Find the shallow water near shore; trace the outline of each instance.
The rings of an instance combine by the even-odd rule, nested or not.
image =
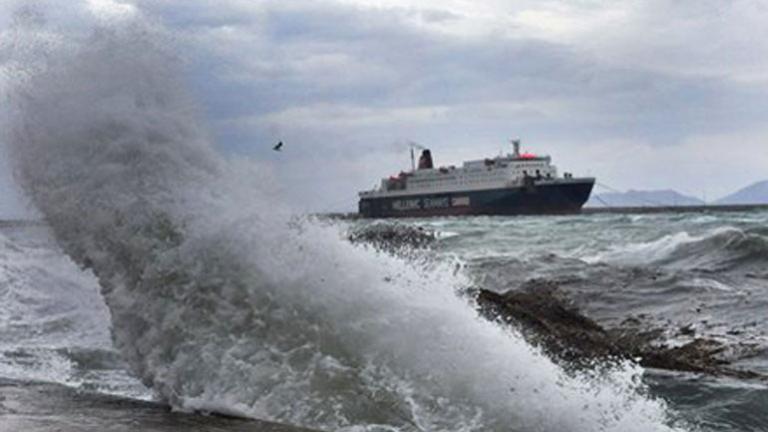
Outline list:
[[[751,347],[749,353],[733,354],[736,367],[763,372],[768,371],[768,356],[765,349],[766,325],[759,314],[768,299],[768,281],[760,272],[767,253],[762,249],[768,213],[737,214],[626,216],[594,216],[438,219],[398,221],[436,231],[438,240],[422,253],[430,260],[457,262],[476,285],[500,291],[516,288],[533,279],[555,281],[588,316],[609,327],[631,317],[637,317],[649,326],[662,328],[671,344],[695,337],[680,328],[693,328],[693,334]],[[110,315],[101,298],[97,281],[90,272],[80,270],[59,250],[45,225],[3,226],[2,281],[0,289],[4,302],[0,323],[5,338],[0,342],[0,378],[10,378],[3,387],[24,389],[29,381],[57,383],[92,393],[118,395],[137,401],[157,399],[155,393],[141,384],[110,342]],[[768,425],[768,417],[761,408],[768,402],[768,386],[759,381],[650,370],[644,378],[651,396],[667,401],[669,412],[694,429],[761,431]],[[53,409],[72,394],[45,387],[35,398],[54,398]],[[136,404],[113,405],[126,419],[135,414],[138,423],[146,420]],[[196,430],[194,424],[183,421],[174,426],[175,417],[164,417],[162,430]],[[97,425],[113,412],[104,410],[104,419],[99,419],[99,409],[92,410]],[[203,422],[200,431],[211,426]]]
[[[716,213],[625,215],[595,215],[514,218],[484,217],[465,219],[428,219],[410,222],[437,231],[439,240],[431,253],[440,256],[459,256],[478,286],[501,292],[519,287],[531,280],[554,282],[589,317],[608,328],[619,327],[626,321],[662,331],[661,339],[673,347],[700,337],[724,343],[723,356],[737,368],[765,374],[768,369],[768,324],[764,317],[768,299],[768,212],[755,211],[740,213]],[[742,380],[677,372],[649,370],[644,377],[652,392],[668,401],[671,408],[702,430],[764,430],[768,425],[768,416],[763,408],[768,402],[768,388],[764,380]]]

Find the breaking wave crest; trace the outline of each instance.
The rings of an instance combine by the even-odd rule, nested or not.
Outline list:
[[[726,271],[751,264],[765,263],[768,256],[768,232],[763,228],[720,227],[696,236],[684,231],[664,236],[651,242],[633,243],[616,247],[606,252],[584,259],[589,262],[604,262],[628,265],[644,265],[649,264],[666,265],[684,268],[702,268],[711,270]]]
[[[14,83],[8,140],[19,182],[49,223],[63,249],[81,266],[94,271],[111,314],[113,341],[134,372],[163,399],[178,408],[226,412],[328,429],[383,430],[659,431],[672,429],[665,404],[646,395],[637,366],[629,365],[584,375],[566,373],[516,334],[481,319],[454,291],[468,283],[448,265],[435,264],[424,270],[341,240],[339,231],[291,215],[261,192],[266,181],[250,164],[222,159],[211,147],[192,98],[185,91],[164,31],[137,16],[96,29],[92,36],[69,41],[71,48],[50,51],[44,66],[29,71],[24,80]],[[35,29],[18,29],[20,37],[35,38]]]

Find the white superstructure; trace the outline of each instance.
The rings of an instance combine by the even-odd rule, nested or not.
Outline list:
[[[551,164],[550,156],[538,156],[528,153],[519,153],[519,141],[513,141],[514,153],[487,159],[467,161],[460,167],[451,166],[434,168],[432,164],[431,153],[427,150],[422,154],[418,168],[407,172],[402,172],[397,176],[382,179],[379,188],[359,193],[361,197],[401,196],[415,194],[423,194],[492,189],[523,185],[526,178],[543,182],[557,178],[557,168]]]

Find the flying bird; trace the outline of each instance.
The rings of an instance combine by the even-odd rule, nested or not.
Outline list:
[[[283,142],[281,141],[279,141],[273,148],[274,151],[281,151],[282,145],[283,147]]]

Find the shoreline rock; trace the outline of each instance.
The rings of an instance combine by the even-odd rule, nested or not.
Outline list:
[[[514,325],[530,343],[540,347],[551,356],[569,366],[579,367],[591,365],[596,361],[612,361],[630,359],[645,367],[685,372],[701,373],[717,376],[768,381],[768,376],[752,371],[734,368],[730,366],[737,358],[729,358],[726,353],[730,347],[714,339],[697,337],[680,346],[672,347],[663,339],[664,329],[644,327],[638,320],[627,320],[618,327],[606,329],[593,320],[583,315],[555,284],[539,281],[532,281],[518,290],[511,290],[501,294],[481,288],[472,291],[480,314],[486,318],[507,325]],[[735,352],[748,353],[750,349],[742,349]]]
[[[579,309],[555,283],[543,280],[529,280],[520,287],[501,293],[482,288],[469,289],[467,294],[475,299],[480,314],[485,318],[516,327],[530,343],[539,347],[567,367],[593,367],[597,361],[602,363],[630,359],[645,367],[674,371],[700,373],[715,376],[768,381],[768,375],[731,366],[735,361],[749,357],[756,347],[746,343],[727,344],[711,338],[697,336],[693,325],[682,326],[677,333],[690,341],[679,346],[671,346],[666,337],[668,329],[644,323],[639,317],[628,317],[619,325],[607,328],[582,313]],[[436,234],[421,227],[396,223],[373,223],[355,229],[347,234],[349,242],[368,244],[381,251],[409,258],[420,250],[430,248],[437,239]]]
[[[135,431],[150,432],[177,432],[200,431],[237,432],[313,432],[309,429],[265,421],[218,415],[205,415],[174,412],[168,406],[155,402],[143,401],[77,390],[57,384],[0,379],[0,432],[46,432],[50,431],[65,432],[131,432]]]

